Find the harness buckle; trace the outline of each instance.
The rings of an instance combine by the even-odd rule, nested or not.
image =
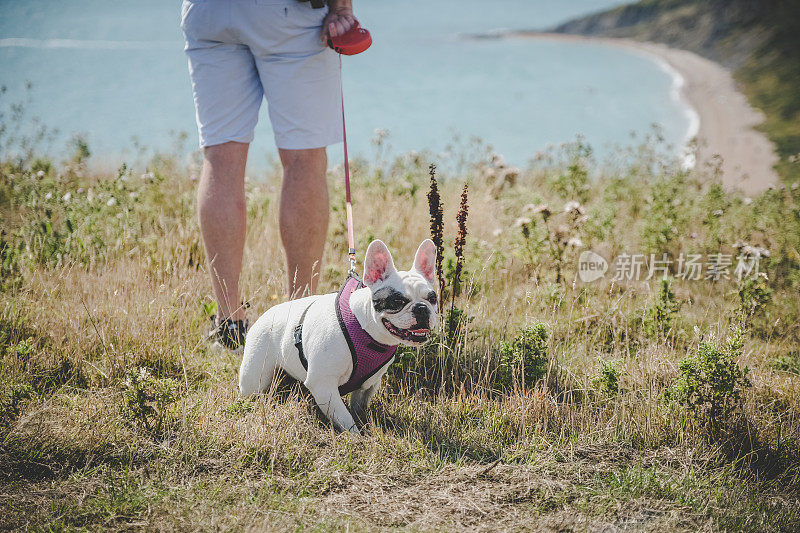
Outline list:
[[[357,276],[356,261],[356,250],[353,248],[349,248],[349,261],[350,267],[348,273]]]

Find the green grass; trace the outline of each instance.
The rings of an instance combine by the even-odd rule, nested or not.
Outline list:
[[[194,217],[192,172],[163,156],[149,166],[152,176],[126,167],[111,175],[92,171],[85,162],[43,163],[43,157],[0,162],[3,276],[0,321],[0,528],[36,530],[205,529],[341,530],[596,529],[793,531],[800,527],[800,375],[790,370],[800,347],[800,190],[772,190],[749,202],[720,188],[699,171],[686,174],[655,144],[647,144],[610,165],[595,161],[589,148],[579,142],[543,154],[514,180],[496,179],[510,171],[484,153],[469,153],[467,171],[440,182],[444,208],[446,256],[450,257],[461,185],[470,182],[470,211],[462,291],[453,301],[458,327],[423,348],[403,350],[370,409],[369,435],[360,439],[334,434],[318,417],[305,392],[290,381],[255,399],[240,399],[235,387],[239,358],[214,354],[201,340],[211,299],[205,259]],[[360,250],[375,236],[387,241],[400,268],[405,268],[427,232],[427,156],[401,156],[379,169],[357,160],[354,195]],[[576,282],[578,253],[589,248],[610,257],[622,253],[732,253],[738,240],[770,249],[761,266],[768,276],[751,283],[647,279],[635,282]],[[283,265],[277,226],[277,172],[247,184],[249,228],[242,285],[251,319],[285,298]],[[713,351],[739,327],[742,345],[725,352],[727,368],[746,368],[751,387],[736,383],[715,423],[726,431],[707,431],[691,405],[667,394],[681,379],[681,362]],[[338,169],[331,176],[332,217],[321,290],[335,290],[347,270],[342,178]],[[716,359],[692,375],[692,390],[726,391],[731,380],[707,370]]]

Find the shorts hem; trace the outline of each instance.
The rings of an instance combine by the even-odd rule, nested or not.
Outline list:
[[[306,142],[302,141],[283,141],[275,140],[276,147],[279,149],[288,150],[294,150],[309,149],[322,148],[340,143],[343,141],[341,134],[318,141],[314,140]]]
[[[229,142],[235,142],[248,144],[252,142],[254,138],[253,134],[247,136],[218,137],[217,137],[200,140],[199,145],[202,148],[223,144]]]

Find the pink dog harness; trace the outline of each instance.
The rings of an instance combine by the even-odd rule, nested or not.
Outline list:
[[[365,286],[352,273],[348,278],[336,297],[335,309],[340,326],[350,349],[353,363],[353,369],[348,381],[338,389],[341,396],[359,389],[363,384],[367,380],[390,362],[394,356],[397,346],[387,345],[380,343],[372,338],[362,327],[353,313],[349,305],[350,297],[354,291]],[[296,328],[294,334],[295,345],[298,350],[300,360],[306,370],[309,366],[302,347],[302,328],[305,316],[312,303],[304,311]]]

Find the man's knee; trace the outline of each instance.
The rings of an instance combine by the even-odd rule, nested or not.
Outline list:
[[[246,161],[249,144],[231,141],[225,143],[204,147],[204,159],[213,165],[223,164],[241,164],[243,159]]]
[[[326,148],[319,148],[292,150],[280,149],[279,151],[281,162],[285,172],[291,172],[295,170],[302,170],[307,172],[320,171],[324,172],[327,163],[326,152]]]

